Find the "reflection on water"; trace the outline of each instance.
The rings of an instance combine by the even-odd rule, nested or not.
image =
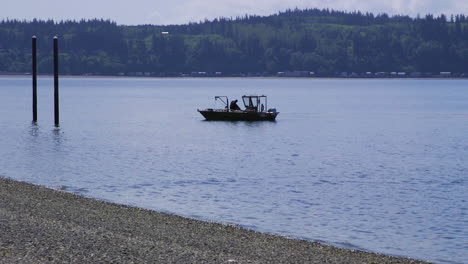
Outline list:
[[[36,122],[32,122],[31,126],[30,127],[29,134],[33,137],[37,137],[38,135],[39,128]]]
[[[53,126],[53,106],[42,102],[52,102],[52,94],[39,91],[39,124],[30,126],[30,109],[21,106],[30,105],[30,83],[28,79],[4,79],[0,80],[0,120],[0,175],[111,201],[144,207],[196,218],[237,224],[260,231],[275,233],[344,246],[447,263],[462,263],[467,259],[468,241],[467,201],[468,141],[468,95],[465,81],[253,79],[64,79],[61,92],[62,119],[60,129]],[[226,94],[232,98],[251,93],[268,94],[270,106],[281,112],[276,122],[208,122],[195,110],[210,106],[213,94]],[[51,79],[40,79],[40,85],[49,85]]]
[[[52,139],[56,148],[56,150],[60,150],[58,148],[62,145],[64,138],[64,132],[58,127],[56,127],[52,129]]]

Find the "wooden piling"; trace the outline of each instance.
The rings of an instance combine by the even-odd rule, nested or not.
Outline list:
[[[36,36],[33,36],[32,39],[32,98],[33,118],[33,123],[37,123],[37,41]]]
[[[54,44],[54,118],[55,126],[59,128],[59,73],[58,56],[59,58],[58,49],[58,38],[56,35],[53,42]]]

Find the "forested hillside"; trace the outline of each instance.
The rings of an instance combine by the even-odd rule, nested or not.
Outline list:
[[[28,21],[6,20],[0,22],[0,73],[23,73],[31,71],[31,36],[36,35],[38,39],[39,73],[52,73],[52,37],[58,34],[60,42],[60,66],[62,74],[93,74],[110,75],[144,73],[155,75],[175,75],[193,72],[221,72],[225,74],[253,73],[274,74],[279,71],[311,71],[324,75],[332,75],[338,72],[439,72],[443,71],[458,72],[468,72],[468,19],[463,15],[448,17],[427,15],[423,17],[394,16],[343,12],[328,10],[309,9],[305,10],[290,10],[266,17],[252,16],[219,19],[183,25],[155,26],[151,25],[130,26],[120,25],[108,20],[70,21]]]

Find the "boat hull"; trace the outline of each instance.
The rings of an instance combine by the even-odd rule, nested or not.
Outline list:
[[[211,109],[205,110],[198,110],[200,114],[204,116],[206,120],[221,121],[274,121],[279,112],[268,112],[234,111],[217,110]]]

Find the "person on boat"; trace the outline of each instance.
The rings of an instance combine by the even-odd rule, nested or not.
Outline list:
[[[231,101],[230,106],[230,110],[241,110],[239,106],[237,104],[237,100],[238,102],[237,98],[236,100]]]

